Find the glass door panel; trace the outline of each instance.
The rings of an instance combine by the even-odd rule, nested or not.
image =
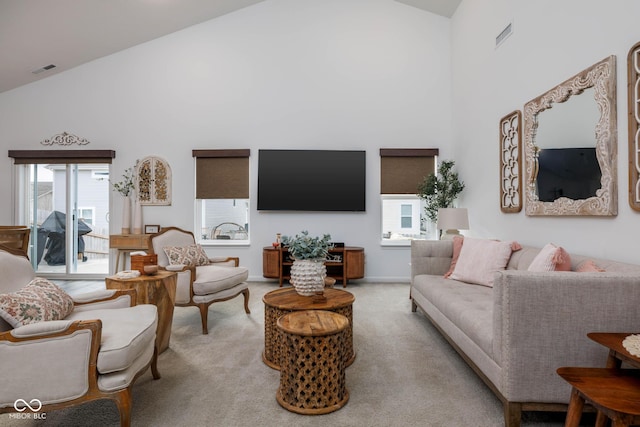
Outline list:
[[[70,164],[68,165],[27,165],[25,175],[28,174],[25,209],[32,231],[30,260],[38,274],[53,275],[81,275],[89,277],[96,275],[104,276],[109,272],[108,235],[109,184],[104,172],[108,178],[109,164],[96,164],[86,165]]]

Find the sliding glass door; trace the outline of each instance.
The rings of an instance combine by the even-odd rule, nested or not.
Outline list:
[[[31,229],[30,259],[37,274],[46,276],[103,277],[109,272],[109,229],[108,224],[109,202],[109,164],[95,163],[91,164],[29,164],[21,165],[21,186],[22,201],[19,215]]]

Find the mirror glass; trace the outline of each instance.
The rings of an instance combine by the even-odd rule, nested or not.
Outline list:
[[[525,120],[525,157],[527,182],[526,191],[527,215],[613,215],[617,214],[616,157],[615,60],[613,56],[598,63],[526,104],[524,112]]]

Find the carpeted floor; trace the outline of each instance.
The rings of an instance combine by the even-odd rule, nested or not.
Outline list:
[[[292,413],[280,407],[275,398],[280,373],[268,367],[260,359],[264,344],[264,305],[261,297],[278,285],[261,282],[251,284],[251,315],[244,314],[241,298],[211,305],[209,317],[209,335],[202,335],[198,309],[175,307],[170,348],[159,356],[160,380],[154,381],[148,371],[140,377],[133,387],[132,426],[139,426],[346,426],[453,426],[490,427],[503,425],[502,405],[421,313],[411,313],[408,284],[352,283],[346,288],[356,296],[354,307],[354,345],[357,356],[355,362],[345,370],[350,399],[344,408],[327,415],[305,416]],[[0,415],[0,426],[117,426],[119,419],[114,404],[108,401],[99,401],[46,414],[46,421],[10,419],[8,414]],[[564,414],[525,413],[522,427],[562,426]]]

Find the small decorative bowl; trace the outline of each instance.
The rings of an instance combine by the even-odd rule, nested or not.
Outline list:
[[[145,265],[143,268],[146,275],[155,275],[158,271],[158,266],[156,265]]]

